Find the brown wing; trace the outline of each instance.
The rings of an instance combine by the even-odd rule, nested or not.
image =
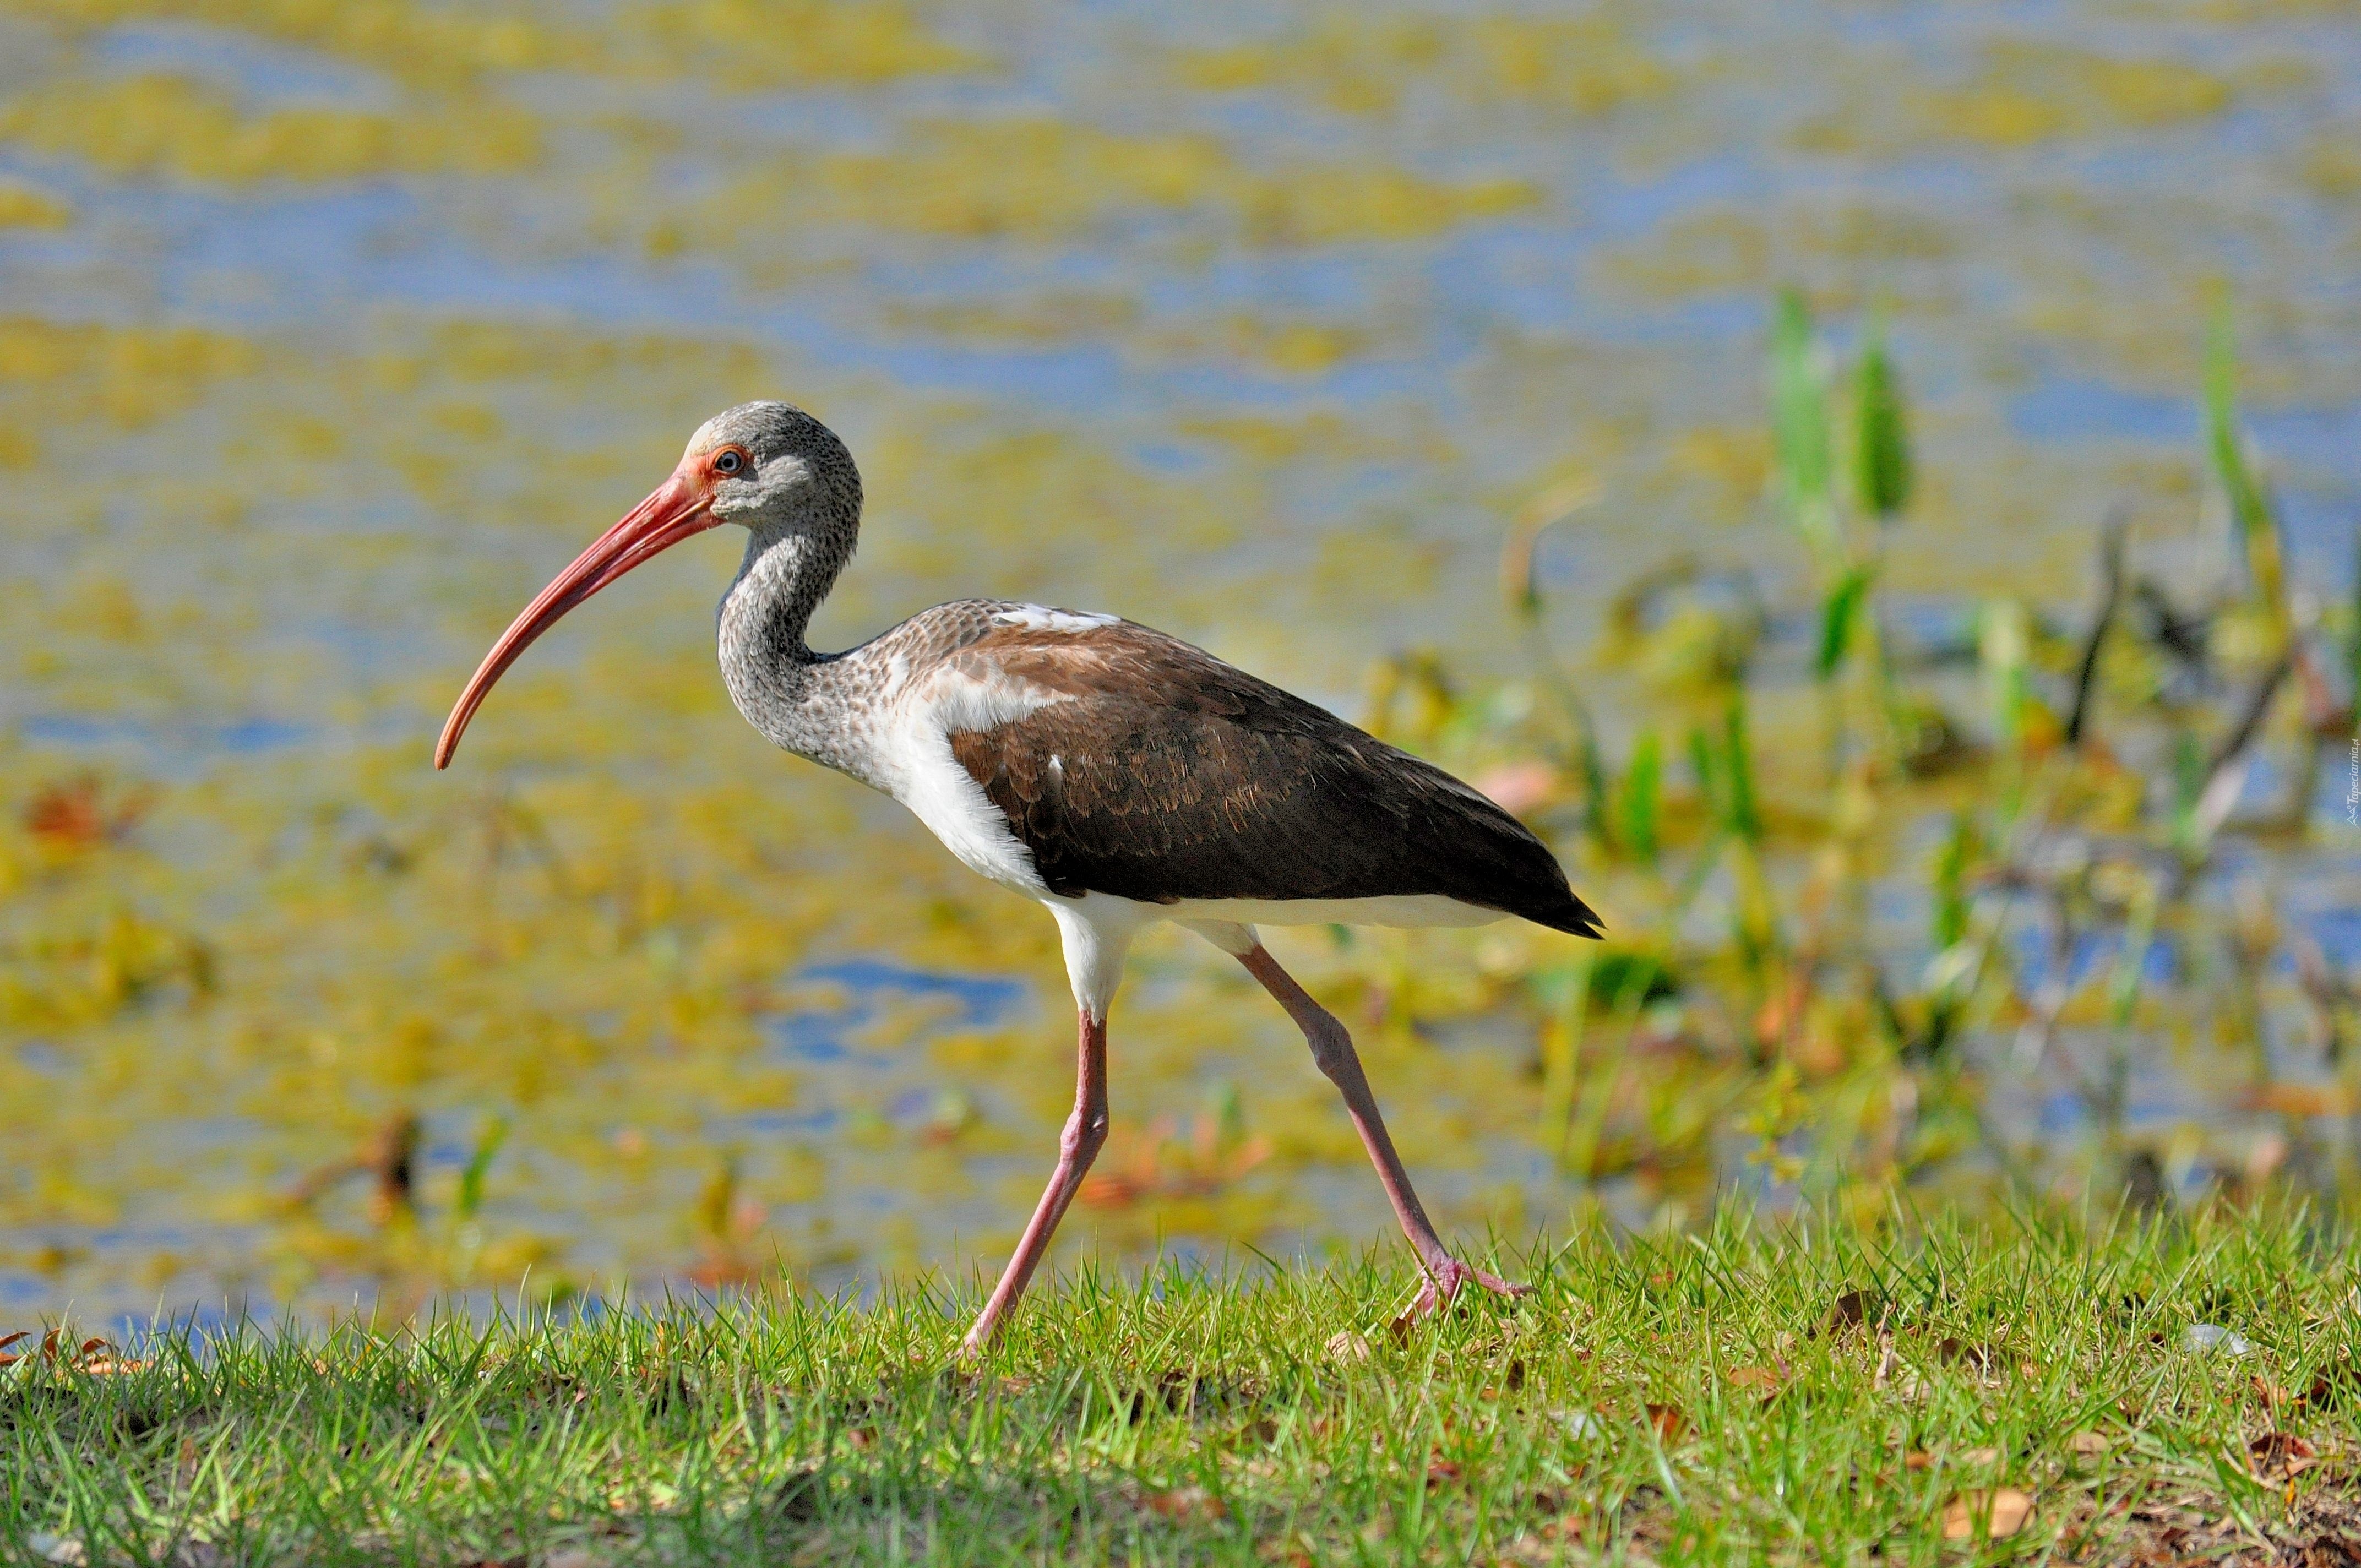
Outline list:
[[[1572,893],[1554,855],[1521,823],[1466,784],[1314,706],[1170,637],[1125,621],[1073,634],[998,627],[951,657],[972,679],[1021,682],[1062,696],[1020,719],[950,735],[953,755],[1006,816],[1050,890],[1069,896],[1093,890],[1147,902],[1229,898],[1282,900],[1439,894],[1584,936],[1598,935],[1597,916]]]

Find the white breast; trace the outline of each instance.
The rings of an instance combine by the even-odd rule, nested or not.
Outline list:
[[[906,807],[967,867],[993,881],[1038,899],[1050,896],[1028,850],[1015,835],[1007,818],[955,758],[949,740],[951,733],[986,729],[1021,718],[1051,703],[1068,699],[1063,695],[1009,678],[994,669],[980,678],[949,666],[939,666],[904,687],[884,729],[880,751],[887,792]]]

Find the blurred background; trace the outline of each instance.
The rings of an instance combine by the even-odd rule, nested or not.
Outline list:
[[[967,873],[890,802],[766,748],[728,706],[711,641],[735,537],[696,541],[566,620],[497,691],[451,773],[430,770],[430,740],[467,671],[527,597],[667,471],[701,418],[747,397],[789,397],[848,437],[872,496],[862,554],[814,634],[842,647],[931,602],[981,593],[1120,613],[1193,640],[1471,777],[1545,834],[1610,927],[1603,947],[1507,925],[1472,933],[1283,932],[1273,942],[1356,1026],[1404,1152],[1446,1232],[1519,1241],[1587,1221],[1679,1227],[1733,1193],[1769,1212],[2082,1201],[2181,1207],[2283,1190],[2339,1207],[2361,1179],[2361,839],[2354,558],[2361,510],[2361,10],[2343,0],[1387,6],[931,5],[807,0],[0,0],[0,1313],[307,1313],[696,1288],[842,1290],[996,1268],[1042,1181],[1071,1093],[1070,1015],[1049,920]],[[1114,1135],[1060,1253],[1238,1266],[1390,1240],[1393,1227],[1339,1108],[1285,1018],[1211,948],[1171,932],[1144,942],[1115,1014]]]

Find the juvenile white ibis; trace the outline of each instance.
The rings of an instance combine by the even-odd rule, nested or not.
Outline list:
[[[1106,1021],[1129,942],[1150,921],[1175,921],[1236,958],[1302,1029],[1317,1065],[1336,1085],[1425,1276],[1412,1312],[1435,1310],[1469,1283],[1510,1296],[1523,1291],[1447,1252],[1413,1192],[1345,1026],[1281,969],[1257,939],[1257,924],[1478,925],[1512,915],[1563,932],[1596,937],[1600,927],[1542,841],[1477,791],[1314,706],[1170,636],[1117,618],[994,600],[959,600],[927,610],[846,653],[816,653],[807,644],[808,620],[855,550],[863,488],[849,449],[822,423],[786,403],[763,401],[730,408],[698,429],[672,476],[553,580],[500,636],[462,693],[437,742],[436,766],[445,766],[487,692],[532,641],[570,609],[674,543],[726,521],[746,527],[752,538],[719,610],[719,663],[739,711],[773,743],[882,790],[910,809],[969,869],[1045,905],[1058,924],[1079,1017],[1077,1094],[1050,1182],[966,1343],[971,1351],[990,1342],[1028,1281],[1107,1134]]]

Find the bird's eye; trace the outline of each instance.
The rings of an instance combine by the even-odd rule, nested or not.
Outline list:
[[[712,466],[716,472],[724,476],[735,476],[744,472],[747,463],[744,454],[734,448],[723,450],[714,457]]]

